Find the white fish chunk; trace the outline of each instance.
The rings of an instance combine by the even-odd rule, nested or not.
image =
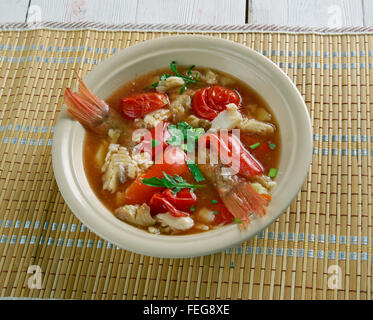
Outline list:
[[[145,203],[141,205],[126,205],[116,209],[115,212],[116,216],[120,219],[133,225],[148,227],[152,226],[157,222],[152,217],[150,213],[150,207]]]
[[[178,95],[173,99],[172,100],[170,104],[170,110],[174,121],[178,121],[181,120],[190,109],[191,107],[191,98],[189,95],[183,94],[182,95]]]
[[[156,110],[148,114],[144,117],[144,123],[146,127],[150,129],[155,127],[162,121],[168,120],[171,116],[171,112],[170,109],[165,108],[161,108],[161,109]]]
[[[148,232],[154,234],[160,234],[160,229],[153,226],[149,226],[148,228]]]
[[[244,119],[239,125],[239,129],[240,129],[244,132],[246,132],[263,135],[273,134],[275,129],[273,125],[269,123],[262,122],[255,119]]]
[[[211,124],[211,128],[216,129],[230,129],[228,130],[235,128],[240,125],[243,120],[243,118],[236,104],[232,103],[231,103],[226,106],[226,110],[223,111],[218,114],[214,119]]]
[[[258,108],[256,112],[256,119],[260,121],[270,121],[272,120],[272,116],[271,115],[266,109],[262,108]]]
[[[197,213],[198,219],[202,222],[206,224],[209,224],[213,222],[215,218],[214,211],[207,208],[201,208]]]
[[[121,134],[121,131],[117,129],[109,129],[108,134],[108,135],[111,139],[110,143],[116,144],[117,143],[119,138]]]
[[[108,142],[104,141],[102,141],[98,147],[97,151],[95,155],[95,161],[97,166],[102,167],[102,166],[104,163],[106,155],[106,150],[108,146]]]
[[[205,74],[202,74],[200,73],[201,80],[208,84],[212,85],[213,84],[217,84],[218,80],[217,79],[217,74],[211,70],[207,70]]]
[[[146,153],[136,154],[131,157],[126,147],[121,146],[118,144],[110,144],[108,152],[106,155],[104,165],[100,168],[103,173],[102,179],[103,183],[103,189],[109,191],[113,193],[117,190],[119,183],[125,183],[127,178],[134,179],[139,175],[144,172],[153,165],[153,161],[151,160],[150,155]]]
[[[156,88],[156,91],[164,93],[171,89],[173,89],[177,87],[182,87],[185,83],[185,82],[182,78],[174,76],[171,76],[164,80],[160,80]]]
[[[211,122],[207,120],[203,119],[200,118],[194,115],[189,115],[186,119],[185,121],[193,127],[195,128],[199,128],[201,127],[207,130],[211,127]]]
[[[201,230],[205,231],[209,230],[209,227],[205,224],[200,223],[196,223],[195,228]]]
[[[269,194],[268,190],[261,184],[259,182],[258,182],[251,183],[252,186],[255,190],[257,192],[260,194]]]
[[[173,216],[168,212],[164,213],[160,213],[155,216],[156,220],[170,227],[171,229],[176,230],[187,230],[193,227],[194,225],[194,220],[190,217],[175,217]]]
[[[269,177],[265,175],[258,175],[254,177],[255,181],[258,182],[264,187],[268,190],[270,191],[271,190],[276,186],[276,182],[274,181]]]

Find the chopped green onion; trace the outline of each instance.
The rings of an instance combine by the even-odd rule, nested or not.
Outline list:
[[[189,159],[187,159],[186,162],[193,176],[197,182],[201,182],[206,180],[205,179],[200,171],[198,167],[193,160]]]
[[[243,222],[236,217],[234,217],[234,221],[239,224]]]
[[[275,178],[278,172],[278,169],[272,168],[271,167],[268,173],[268,176],[272,178]]]
[[[270,144],[269,145],[270,149],[273,150],[276,148],[276,145],[272,143]]]
[[[212,214],[216,215],[220,212],[217,211],[213,211],[215,212],[212,212]]]
[[[195,211],[195,207],[193,205],[190,207],[190,211],[193,211],[191,212]]]
[[[160,141],[153,139],[152,138],[151,144],[152,148],[153,148],[160,145]]]
[[[257,142],[257,143],[250,145],[250,149],[254,150],[255,149],[260,146],[260,142]]]
[[[211,204],[217,204],[218,202],[218,201],[214,199],[215,200],[210,201],[213,203]]]

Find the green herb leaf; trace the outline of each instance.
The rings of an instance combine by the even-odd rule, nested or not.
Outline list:
[[[184,134],[184,138],[188,137],[187,136],[187,130],[193,129],[194,128],[190,126],[187,122],[183,121],[177,124],[177,129],[181,130],[183,133]]]
[[[275,178],[277,176],[278,170],[279,169],[271,168],[270,169],[268,173],[268,176],[272,178]]]
[[[186,159],[186,162],[193,176],[197,182],[201,182],[206,180],[200,171],[198,167],[192,159]]]
[[[151,144],[152,148],[153,148],[160,145],[160,141],[153,139],[152,138]]]
[[[171,135],[171,136],[167,141],[168,144],[177,146],[182,144],[184,140],[184,135],[182,131],[175,126],[176,125],[170,124],[167,129]]]
[[[177,193],[182,189],[187,188],[192,190],[205,187],[205,185],[201,185],[191,184],[186,181],[181,177],[177,175],[172,176],[164,172],[163,171],[163,176],[162,178],[154,177],[150,178],[146,178],[142,180],[142,183],[149,186],[158,187],[165,187],[171,189],[172,193]]]
[[[234,221],[239,224],[243,222],[236,217],[234,217]]]
[[[187,71],[187,75],[185,76],[179,73],[176,67],[176,63],[177,62],[173,61],[170,64],[170,69],[173,71],[174,75],[167,74],[163,74],[159,80],[163,81],[172,76],[178,77],[184,80],[185,84],[180,88],[179,94],[182,94],[186,89],[188,84],[200,82],[198,73],[197,72],[195,78],[193,78],[193,76],[192,71],[195,66],[196,65],[192,65]],[[158,82],[155,86],[155,88],[158,84]]]
[[[195,144],[198,139],[204,134],[205,134],[205,130],[202,128],[194,128],[184,121],[177,123],[177,125],[172,124],[168,126],[168,130],[171,135],[171,137],[167,140],[168,144],[176,146],[181,146],[182,149],[188,152],[193,153],[195,150]],[[184,142],[186,139],[186,145]]]
[[[212,212],[212,214],[216,215],[220,212],[217,211],[213,211],[215,212]]]
[[[166,80],[169,76],[170,77],[171,76],[167,74],[163,74],[160,79],[162,81]]]
[[[180,190],[181,192],[181,188],[175,188],[170,190],[172,191],[171,192],[174,194],[177,194]]]
[[[170,64],[170,68],[175,74],[179,76],[180,75],[176,68],[176,61],[172,61]]]
[[[153,178],[146,178],[142,180],[142,183],[149,186],[156,187],[164,187],[163,183],[160,178],[155,177],[151,177]]]
[[[276,145],[272,143],[270,144],[269,145],[270,149],[273,150],[276,148]]]
[[[218,202],[218,201],[214,199],[215,200],[211,200],[212,204],[217,204]]]
[[[257,142],[257,143],[250,145],[250,149],[254,150],[255,149],[260,146],[260,142]]]
[[[186,90],[187,86],[185,85],[183,85],[180,90],[179,93],[180,95]]]
[[[184,180],[181,176],[177,175],[174,175],[174,179],[178,182],[183,183],[184,181]]]
[[[190,207],[190,211],[193,211],[191,212],[195,211],[195,207],[193,205]]]
[[[194,67],[195,69],[195,65],[192,65],[192,67],[191,65],[187,71],[187,75],[189,76],[192,76],[192,71]]]
[[[193,129],[195,133],[194,137],[195,139],[196,140],[197,140],[202,136],[205,134],[205,129],[203,128],[195,128]]]

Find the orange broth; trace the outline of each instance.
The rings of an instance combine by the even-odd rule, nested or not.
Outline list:
[[[93,160],[101,143],[109,144],[109,139],[98,135],[91,131],[87,131],[84,143],[83,153],[83,157],[85,172],[91,187],[96,195],[107,208],[114,214],[114,210],[124,204],[121,196],[132,181],[128,179],[125,184],[120,184],[118,192],[112,193],[102,189],[102,176],[101,167]],[[276,148],[265,156],[259,159],[265,170],[266,175],[270,168],[278,168],[280,153],[280,135],[277,122],[263,98],[258,95],[254,90],[236,78],[221,72],[214,70],[212,71],[222,77],[232,80],[234,83],[224,85],[224,87],[234,90],[240,94],[242,101],[241,106],[257,106],[257,108],[263,108],[271,114],[271,123],[276,127],[275,133],[268,137],[259,136],[250,134],[250,140],[262,139],[262,141],[275,144]],[[106,101],[110,107],[119,110],[120,102],[121,99],[136,94],[147,92],[154,91],[150,86],[156,78],[165,73],[170,73],[170,69],[162,69],[140,76],[125,84],[110,96]],[[195,211],[191,213],[192,218],[198,210],[205,207],[214,210],[214,205],[211,201],[216,200],[221,203],[219,196],[213,185],[205,180],[206,188],[195,190],[198,200]],[[125,119],[126,129],[126,134],[122,136],[119,142],[122,146],[132,147],[131,142],[132,133],[136,128],[134,125],[133,120]],[[178,231],[172,233],[174,234],[189,234],[191,233],[204,232],[199,229],[192,228],[186,231]],[[194,178],[189,170],[187,173],[181,176],[187,181],[193,182]],[[196,89],[207,87],[207,83],[202,85],[188,85],[188,89]],[[187,67],[178,67],[178,71],[185,74]],[[205,68],[195,68],[204,73]],[[250,151],[249,145],[244,146]],[[255,113],[250,115],[255,118]],[[221,85],[218,81],[217,85]],[[244,139],[240,140],[244,143]]]

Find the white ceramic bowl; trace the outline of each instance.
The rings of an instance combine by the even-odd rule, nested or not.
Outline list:
[[[226,40],[202,36],[173,36],[144,42],[125,49],[101,63],[84,78],[85,83],[97,95],[105,99],[125,83],[137,76],[157,69],[169,66],[170,61],[176,60],[178,64],[189,65],[195,64],[201,66],[213,68],[230,74],[244,81],[262,96],[269,105],[279,123],[281,136],[281,155],[279,171],[276,180],[278,184],[274,189],[272,201],[269,206],[265,217],[254,220],[246,231],[240,231],[236,223],[226,226],[220,229],[194,235],[176,236],[154,235],[139,229],[117,219],[98,199],[90,187],[83,168],[82,151],[85,129],[76,121],[71,119],[64,108],[57,121],[52,153],[54,173],[61,193],[72,212],[90,229],[103,238],[123,248],[146,255],[161,257],[186,257],[206,255],[237,245],[253,236],[265,228],[280,216],[287,208],[300,189],[307,173],[312,155],[312,130],[307,108],[299,92],[286,74],[267,58],[245,46]]]

